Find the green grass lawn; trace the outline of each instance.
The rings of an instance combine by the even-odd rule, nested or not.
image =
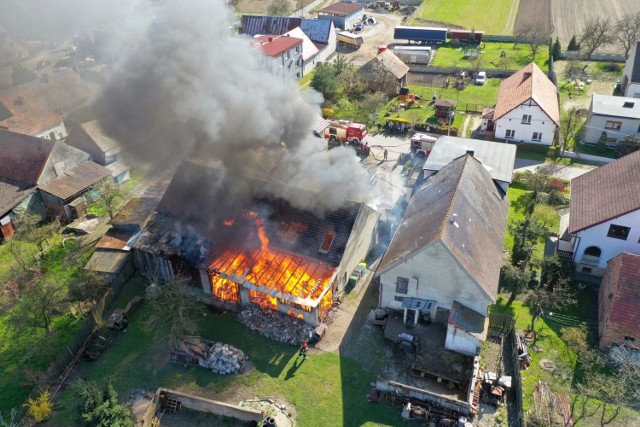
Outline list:
[[[428,0],[423,3],[411,25],[419,25],[425,21],[434,21],[459,25],[471,30],[484,31],[488,34],[509,35],[513,34],[515,20],[520,0],[477,0],[473,1],[465,0]]]
[[[474,86],[472,85],[461,91],[452,88],[448,88],[429,86],[409,86],[412,92],[423,97],[420,102],[422,108],[414,107],[396,112],[390,109],[400,102],[395,98],[382,108],[379,114],[379,118],[378,123],[385,124],[387,118],[393,118],[397,117],[404,118],[420,123],[426,122],[436,124],[435,111],[433,107],[428,105],[434,93],[441,99],[453,100],[458,102],[457,112],[458,111],[451,126],[461,130],[465,115],[459,113],[464,111],[468,108],[476,109],[495,104],[499,85],[499,80],[490,78],[484,86]]]
[[[99,360],[91,363],[82,363],[77,369],[84,379],[101,381],[110,378],[123,399],[135,388],[155,389],[161,386],[180,389],[196,394],[203,394],[215,399],[222,398],[224,392],[232,387],[241,387],[246,398],[262,397],[283,398],[295,407],[298,417],[297,426],[354,426],[397,425],[399,412],[386,406],[367,403],[368,382],[375,380],[375,375],[366,373],[361,365],[332,353],[312,354],[305,362],[294,364],[298,348],[281,344],[258,335],[239,323],[231,315],[209,314],[199,320],[199,335],[207,339],[224,342],[240,348],[247,353],[256,369],[243,376],[219,376],[204,368],[186,367],[169,363],[169,351],[163,343],[156,343],[154,337],[141,328],[141,320],[147,316],[149,308],[144,302],[139,310],[132,315],[130,328],[126,332],[118,334],[110,347]],[[76,425],[76,399],[71,390],[67,389],[60,396],[55,417],[49,424],[55,426]],[[132,295],[142,292],[142,284],[138,283],[124,292],[118,304],[124,306]]]
[[[532,62],[532,56],[531,51],[527,45],[502,42],[482,42],[481,46],[484,53],[482,57],[481,68],[491,74],[491,71],[499,68],[501,51],[506,51],[507,69],[519,69]],[[474,64],[464,57],[464,52],[458,44],[446,43],[437,47],[433,61],[431,65],[442,67],[456,67],[473,68]],[[541,46],[536,55],[535,62],[543,71],[547,71],[548,49],[546,46]]]

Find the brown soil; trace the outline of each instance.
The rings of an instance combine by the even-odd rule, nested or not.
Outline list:
[[[584,27],[585,23],[594,18],[607,18],[613,21],[616,21],[626,14],[632,14],[640,12],[640,1],[630,0],[551,0],[551,14],[553,25],[554,35],[557,35],[564,47],[569,41],[573,35],[578,36]],[[613,45],[602,49],[602,51],[612,52],[619,51],[620,47]],[[523,3],[533,1],[531,0],[521,0],[521,9]]]
[[[376,56],[378,46],[394,43],[393,34],[395,26],[401,25],[403,17],[398,14],[386,13],[376,13],[366,10],[365,13],[370,17],[375,17],[379,24],[374,25],[367,25],[359,34],[363,37],[364,43],[358,50],[353,50],[349,48],[343,48],[339,47],[337,51],[342,55],[355,66],[361,66]]]
[[[542,30],[543,29],[550,34],[553,30],[551,14],[551,2],[556,0],[520,0],[513,33],[518,34],[519,30],[524,26],[534,24]]]

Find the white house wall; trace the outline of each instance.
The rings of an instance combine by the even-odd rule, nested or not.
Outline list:
[[[481,341],[464,331],[448,323],[445,345],[445,349],[471,356],[475,356],[478,348],[482,345]]]
[[[634,98],[640,98],[640,83],[629,83],[625,92],[624,96]]]
[[[61,123],[46,129],[33,136],[37,137],[56,141],[57,140],[61,140],[67,137],[68,135],[66,128],[63,121],[59,122]]]
[[[596,144],[600,138],[602,131],[606,132],[608,138],[616,138],[616,141],[608,144],[611,145],[616,145],[628,135],[632,135],[639,136],[640,119],[610,116],[590,114],[587,120],[587,131],[584,138],[584,142],[587,143]],[[619,130],[611,130],[605,129],[607,121],[616,121],[622,123]]]
[[[460,266],[442,242],[438,241],[421,252],[392,268],[380,276],[381,287],[380,298],[380,306],[396,309],[401,309],[402,303],[393,299],[397,296],[401,297],[437,300],[437,306],[450,310],[454,300],[487,317],[487,308],[490,301],[486,295]],[[397,276],[409,278],[408,294],[396,294],[396,287]]]
[[[551,145],[553,141],[556,128],[555,124],[543,110],[532,101],[527,101],[495,121],[495,137],[498,139],[506,139],[506,130],[515,130],[515,136],[512,138],[508,138],[509,141],[524,142],[543,145]],[[524,114],[532,116],[530,124],[522,124],[522,118]],[[533,141],[533,132],[542,132],[542,137],[540,141]]]
[[[321,48],[319,52],[314,59],[315,59],[316,63],[325,61],[335,52],[337,44],[337,34],[334,26],[332,23],[330,30],[330,32],[327,45],[322,49]]]
[[[608,261],[623,252],[627,252],[636,254],[640,254],[640,210],[638,210],[617,218],[581,231],[577,233],[576,246],[574,249],[574,260],[578,265],[577,271],[581,271],[583,266],[590,268],[595,267],[602,270],[592,271],[593,274],[600,275],[606,267]],[[626,240],[616,239],[618,238],[607,237],[610,224],[612,224],[630,227],[630,231]],[[591,246],[597,246],[601,251],[599,262],[595,263],[591,257],[583,258],[585,249]]]

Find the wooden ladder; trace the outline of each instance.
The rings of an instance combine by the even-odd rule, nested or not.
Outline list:
[[[165,409],[167,411],[171,413],[175,413],[178,408],[178,404],[179,404],[178,400],[172,398],[168,398],[166,402]]]

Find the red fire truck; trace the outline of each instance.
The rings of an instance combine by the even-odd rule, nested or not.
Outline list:
[[[345,120],[327,120],[327,125],[323,133],[324,138],[328,140],[328,145],[331,148],[344,144],[351,146],[355,149],[358,154],[369,154],[369,149],[367,141],[368,133],[365,125]]]
[[[428,157],[433,148],[433,147],[437,140],[437,136],[430,135],[422,133],[417,133],[412,136],[411,141],[411,152],[420,157]]]

